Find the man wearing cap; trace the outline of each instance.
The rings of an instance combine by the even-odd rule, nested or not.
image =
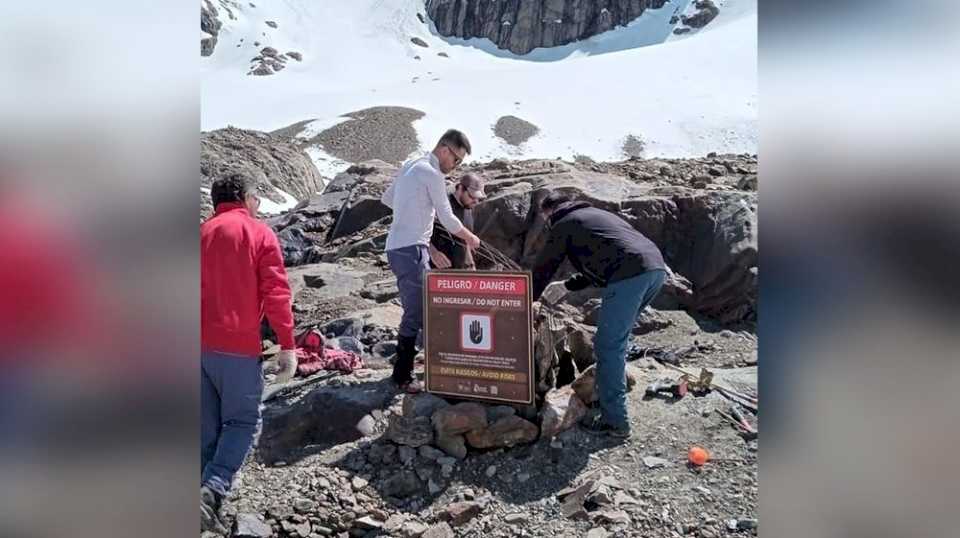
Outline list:
[[[472,251],[441,227],[439,223],[435,222],[429,248],[431,267],[437,269],[476,269]],[[474,231],[474,219],[472,211],[477,204],[486,197],[481,177],[473,173],[467,173],[461,177],[455,188],[451,191],[448,198],[454,214],[469,231]]]
[[[393,220],[389,230],[385,249],[391,270],[396,276],[403,314],[398,332],[397,357],[391,377],[403,391],[413,393],[422,390],[413,375],[417,336],[423,327],[423,289],[425,272],[429,269],[429,246],[435,216],[450,234],[461,239],[468,248],[475,249],[481,244],[479,238],[466,228],[452,210],[444,177],[456,169],[471,150],[471,146],[464,133],[451,128],[440,139],[432,151],[419,158],[409,161],[402,166],[390,187],[384,193],[380,201],[393,210]]]

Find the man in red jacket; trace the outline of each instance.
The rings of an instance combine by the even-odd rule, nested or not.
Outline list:
[[[277,378],[290,379],[296,368],[293,315],[291,309],[291,294],[278,241],[271,229],[255,218],[259,204],[255,182],[243,173],[234,173],[214,182],[210,191],[215,214],[201,225],[201,394],[202,402],[201,451],[201,525],[203,530],[223,530],[217,514],[221,503],[253,442],[260,418],[260,403],[263,386],[260,358],[261,350],[260,327],[262,317],[266,316],[277,337],[282,350],[277,358],[283,372]]]

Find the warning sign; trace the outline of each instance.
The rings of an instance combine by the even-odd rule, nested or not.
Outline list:
[[[425,288],[425,364],[427,391],[434,393],[460,397],[528,404],[533,403],[531,289],[529,273],[429,271]]]

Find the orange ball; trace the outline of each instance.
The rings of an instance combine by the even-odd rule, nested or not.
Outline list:
[[[698,446],[694,446],[689,449],[688,458],[691,463],[697,466],[702,466],[708,461],[709,457],[709,453],[704,449]]]

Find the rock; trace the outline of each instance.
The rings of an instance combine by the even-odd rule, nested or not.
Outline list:
[[[389,424],[385,436],[395,443],[415,448],[432,443],[434,438],[434,430],[429,419],[425,417],[419,417],[411,419],[401,416],[391,415]]]
[[[657,457],[653,456],[644,456],[643,461],[644,465],[649,469],[655,469],[665,467],[671,464],[669,461],[662,458]]]
[[[442,408],[434,412],[431,419],[438,436],[447,436],[467,433],[473,430],[485,428],[487,424],[486,412],[483,406],[476,403],[468,402]]]
[[[289,536],[298,536],[301,538],[308,538],[311,531],[311,526],[309,522],[295,523],[286,520],[281,522],[281,526],[286,534]]]
[[[529,516],[525,514],[519,513],[515,513],[513,514],[509,514],[504,517],[505,522],[511,525],[525,525],[529,520]]]
[[[471,431],[466,434],[466,439],[470,446],[480,449],[510,447],[520,444],[530,443],[536,440],[539,434],[539,428],[534,424],[518,416],[508,416],[502,418],[485,428]]]
[[[420,491],[422,487],[422,483],[413,471],[403,470],[394,475],[385,482],[383,490],[384,495],[400,498],[405,498],[414,494]]]
[[[285,203],[286,199],[279,193],[278,189],[299,200],[306,199],[323,189],[325,180],[319,173],[310,158],[300,146],[281,137],[258,131],[229,127],[201,133],[200,169],[201,175],[201,187],[209,189],[214,181],[233,171],[245,171],[258,182],[258,195],[278,203]],[[212,215],[213,209],[209,194],[201,193],[201,217]]]
[[[571,519],[584,519],[588,516],[584,505],[587,495],[591,492],[595,485],[595,481],[589,480],[576,487],[564,489],[556,494],[561,504],[561,511],[566,518]]]
[[[488,478],[491,478],[495,476],[497,472],[497,467],[493,465],[487,467],[485,474]]]
[[[593,515],[593,519],[598,522],[604,523],[630,525],[631,521],[631,517],[625,511],[619,510],[606,509],[596,513]]]
[[[274,21],[265,21],[265,24],[270,27],[275,29],[278,28],[278,24]]]
[[[408,418],[425,417],[432,417],[436,411],[451,406],[448,402],[442,398],[426,392],[422,392],[417,394],[403,394],[402,411],[403,416]]]
[[[658,311],[648,307],[641,312],[636,321],[632,331],[634,335],[643,335],[652,332],[662,330],[671,326],[674,324],[673,320]]]
[[[737,186],[738,189],[746,191],[751,191],[756,192],[758,189],[758,176],[754,175],[745,176],[738,181]]]
[[[204,0],[201,4],[201,27],[202,35],[206,33],[208,37],[201,37],[201,56],[208,56],[212,55],[218,40],[219,31],[222,26],[221,22],[218,18],[219,13],[211,0]]]
[[[495,135],[510,145],[515,146],[519,146],[540,132],[536,125],[515,116],[508,115],[499,118],[493,128]]]
[[[695,5],[698,10],[694,15],[690,16],[681,15],[681,23],[692,28],[701,28],[705,26],[719,15],[720,9],[710,0],[698,0]]]
[[[502,418],[512,416],[516,414],[516,409],[510,406],[504,405],[497,405],[495,406],[488,406],[486,409],[488,424],[491,424]]]
[[[242,513],[237,515],[235,522],[234,521],[233,536],[239,538],[270,538],[273,534],[271,527],[254,514]]]
[[[368,458],[370,462],[376,465],[377,464],[389,465],[396,460],[397,447],[392,444],[378,444],[373,446],[372,446],[368,454]]]
[[[399,459],[403,465],[409,465],[416,457],[417,451],[412,448],[408,446],[400,446],[398,450]]]
[[[444,458],[444,453],[430,446],[425,445],[419,448],[419,455],[424,458],[431,461],[436,461],[440,458]]]
[[[306,445],[330,445],[355,441],[371,433],[371,425],[375,430],[376,423],[371,424],[371,414],[387,407],[387,402],[396,394],[386,378],[378,382],[369,381],[361,385],[341,386],[315,386],[303,395],[291,400],[279,397],[266,401],[263,406],[262,430],[256,448],[261,459],[270,465],[278,461],[291,461],[288,456],[301,450]],[[428,422],[426,430],[431,433]],[[338,418],[332,421],[329,417]]]
[[[463,435],[447,435],[445,436],[438,436],[435,440],[435,444],[447,454],[459,460],[463,460],[466,457],[467,453],[466,441]]]
[[[407,538],[418,538],[424,535],[428,529],[428,526],[419,522],[405,522],[400,530],[400,536]],[[436,536],[442,536],[441,534]]]
[[[352,489],[355,491],[360,491],[368,485],[368,481],[360,477],[354,477],[351,483]]]
[[[573,359],[579,371],[583,371],[596,362],[593,345],[596,329],[592,327],[577,324],[573,326],[573,330],[569,334],[567,341]]]
[[[362,319],[352,317],[350,318],[344,318],[336,319],[326,323],[320,327],[320,332],[326,337],[332,336],[335,337],[355,337],[362,335],[364,324]],[[304,278],[308,286],[313,287],[318,284],[317,280],[323,281],[322,277],[311,275],[305,275]]]
[[[586,501],[600,506],[613,505],[614,503],[614,495],[612,491],[608,486],[601,485],[587,495]]]
[[[418,37],[412,37],[410,41],[414,44],[421,47],[428,48],[429,46],[425,41]]]
[[[435,482],[431,477],[428,481],[428,491],[431,495],[435,495],[442,490],[441,486]]]
[[[571,385],[571,387],[581,401],[587,405],[590,405],[598,400],[598,396],[596,392],[596,366],[592,365],[583,371]]]
[[[360,293],[361,297],[372,299],[379,303],[383,303],[399,296],[397,284],[395,279],[390,279],[372,283],[363,289]]]
[[[635,2],[628,0],[614,0],[602,2],[580,2],[573,0],[508,2],[489,10],[489,0],[466,0],[458,2],[450,2],[446,0],[427,0],[426,5],[427,15],[434,21],[438,33],[446,37],[457,37],[465,39],[484,38],[491,40],[500,48],[523,56],[540,47],[555,47],[591,37],[627,24],[641,16],[647,8],[661,8],[667,0],[653,0],[649,2]]]
[[[301,498],[294,501],[293,506],[295,511],[299,513],[306,513],[314,510],[317,504],[308,499]]]
[[[552,438],[561,432],[572,428],[586,414],[587,408],[570,386],[550,391],[545,397],[541,413],[541,438]]]
[[[294,51],[290,51],[286,53],[287,56],[299,62],[303,61],[302,60],[302,54],[299,52]]]
[[[444,522],[429,527],[422,535],[422,538],[456,538],[453,530],[448,523]]]
[[[368,530],[380,530],[383,526],[383,522],[377,520],[369,516],[365,516],[354,521],[353,523],[354,527],[361,529]]]
[[[635,505],[639,503],[635,498],[628,494],[622,491],[618,491],[614,496],[614,504],[618,507],[626,505]]]
[[[392,214],[390,208],[383,204],[378,196],[360,196],[345,203],[340,212],[337,222],[329,234],[328,240],[332,240],[350,235],[366,228],[372,223]]]
[[[442,52],[438,53],[438,57],[449,58],[449,56],[448,54],[444,52]]]
[[[596,527],[588,531],[585,538],[605,538],[610,535],[604,528],[600,527]]]
[[[437,515],[439,519],[450,522],[452,526],[457,527],[466,523],[481,513],[483,508],[480,503],[471,501],[465,502],[458,502],[450,504]]]

